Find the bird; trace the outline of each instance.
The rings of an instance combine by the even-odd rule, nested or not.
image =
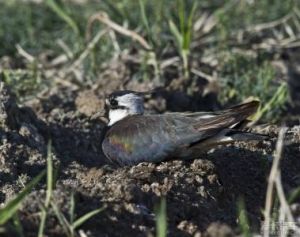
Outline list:
[[[241,130],[249,120],[247,119],[256,112],[260,102],[255,100],[246,103],[240,104],[231,108],[215,112],[172,112],[161,114],[148,114],[144,113],[144,96],[150,92],[140,92],[128,90],[114,91],[105,98],[105,109],[108,121],[102,140],[102,150],[104,154],[110,161],[123,165],[135,165],[142,162],[149,162],[156,163],[173,159],[181,159],[185,160],[198,158],[200,154],[204,153],[220,145],[228,144],[237,141],[262,140],[266,139],[265,135],[253,133]]]

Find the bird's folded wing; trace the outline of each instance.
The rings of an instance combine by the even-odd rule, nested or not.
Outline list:
[[[201,117],[187,116],[183,114],[176,113],[172,114],[135,116],[128,117],[117,123],[107,132],[107,138],[105,142],[106,149],[110,149],[110,153],[113,154],[111,158],[120,156],[123,162],[148,161],[159,161],[173,153],[180,147],[188,146],[194,143],[211,137],[217,134],[225,128],[227,128],[247,118],[255,111],[257,104],[250,102],[224,111],[220,114],[216,114],[212,117]]]

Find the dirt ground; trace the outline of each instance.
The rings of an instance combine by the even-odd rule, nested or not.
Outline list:
[[[105,210],[79,228],[88,236],[155,236],[155,208],[163,196],[167,198],[168,236],[235,236],[239,234],[237,208],[238,200],[244,200],[252,232],[260,233],[267,182],[279,128],[277,125],[257,126],[252,129],[270,136],[270,141],[247,144],[241,143],[217,149],[194,160],[185,161],[177,160],[156,164],[144,163],[129,167],[121,167],[108,163],[101,151],[100,136],[105,124],[104,120],[94,115],[103,108],[103,96],[118,87],[118,85],[106,85],[106,90],[100,85],[92,89],[72,90],[64,87],[52,88],[21,106],[17,104],[13,95],[6,86],[0,88],[0,121],[1,125],[0,136],[0,202],[4,203],[21,190],[25,184],[45,168],[48,141],[51,140],[54,157],[54,164],[56,172],[56,184],[54,192],[54,200],[67,218],[71,194],[74,193],[76,202],[76,216],[80,216],[92,210],[105,206]],[[300,164],[299,160],[300,144],[300,126],[293,126],[288,129],[281,168],[284,187],[287,194],[300,185]],[[200,104],[200,98],[189,99],[186,95],[169,90],[154,98],[147,99],[147,110],[159,112],[189,107],[193,110],[206,108],[205,97]],[[27,236],[36,236],[40,220],[38,214],[45,197],[45,186],[43,181],[27,198],[20,212],[20,218]],[[52,210],[47,222],[46,236],[66,236]],[[300,199],[293,206],[294,216],[300,221]],[[131,87],[142,90],[153,85],[132,85]],[[210,97],[206,101],[213,101]],[[7,233],[10,237],[14,233]]]

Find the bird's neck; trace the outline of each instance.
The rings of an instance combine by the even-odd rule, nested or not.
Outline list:
[[[132,111],[125,109],[114,109],[109,111],[109,121],[108,126],[111,126],[117,122],[127,117],[128,116],[132,115],[136,115],[143,114],[143,111]]]

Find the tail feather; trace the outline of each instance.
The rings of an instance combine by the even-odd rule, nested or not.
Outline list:
[[[239,141],[258,141],[269,140],[270,138],[269,136],[262,134],[248,132],[235,130],[231,129],[224,129],[223,131],[216,135],[207,139],[203,140],[199,143],[195,143],[191,148],[194,150],[202,151],[206,151],[219,145],[225,145],[233,143]]]
[[[269,138],[269,136],[262,134],[255,133],[242,131],[232,130],[224,136],[229,137],[234,141],[246,141],[257,140],[255,141],[268,140]]]

